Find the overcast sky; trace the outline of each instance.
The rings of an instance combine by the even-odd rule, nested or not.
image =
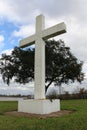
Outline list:
[[[86,74],[87,72],[87,0],[0,0],[0,54],[4,53],[2,52],[7,52],[9,53],[14,47],[19,45],[19,40],[27,36],[29,36],[35,33],[35,19],[37,15],[43,14],[45,17],[45,24],[46,28],[61,22],[65,22],[67,29],[67,33],[64,34],[57,37],[57,39],[62,39],[67,44],[65,45],[70,47],[73,54],[80,60],[84,62],[83,70]],[[0,85],[1,87],[2,85],[2,81]]]

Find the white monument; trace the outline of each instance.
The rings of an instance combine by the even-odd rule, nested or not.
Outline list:
[[[59,111],[60,109],[60,101],[59,99],[55,100],[54,99],[52,103],[50,100],[45,99],[45,40],[47,40],[48,39],[64,33],[66,32],[66,27],[64,23],[61,23],[47,29],[45,29],[45,20],[43,15],[40,15],[36,17],[36,32],[35,34],[20,41],[20,47],[24,48],[25,47],[29,46],[33,44],[35,44],[35,86],[34,99],[20,100],[18,104],[18,111],[20,112],[24,112],[40,114],[47,114],[52,112]]]

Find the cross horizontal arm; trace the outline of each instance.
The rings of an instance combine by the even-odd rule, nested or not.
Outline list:
[[[33,35],[28,37],[23,39],[23,40],[20,41],[19,46],[22,48],[32,45],[35,43],[35,34]]]
[[[46,40],[48,39],[56,36],[62,34],[66,32],[66,26],[64,22],[61,23],[49,28],[42,31],[42,37],[45,41]]]

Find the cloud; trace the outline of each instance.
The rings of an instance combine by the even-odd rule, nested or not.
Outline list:
[[[1,51],[5,44],[4,43],[4,41],[5,39],[3,35],[0,35],[0,49]]]
[[[32,2],[25,0],[20,1],[22,0],[0,0],[0,12],[1,16],[3,19],[6,18],[10,21],[21,23],[26,22],[24,23],[28,22],[26,21],[31,22],[31,20],[33,17],[34,16],[38,13],[39,13],[37,9],[32,3]]]
[[[45,1],[41,0],[35,0],[31,1],[31,0],[30,1],[26,0],[0,0],[0,13],[2,18],[7,17],[8,20],[21,23],[31,23],[34,19],[38,14],[42,13],[46,16],[50,16],[48,17],[56,19],[55,18],[59,19],[57,18],[61,17],[65,17],[68,18],[69,16],[74,15],[74,16],[79,18],[82,22],[84,18],[86,22],[87,21],[87,17],[86,19],[87,13],[87,1],[85,0],[79,0],[81,1],[77,0],[78,1],[74,0],[66,0],[66,3],[65,0],[50,0],[46,1],[46,0]]]
[[[13,95],[17,94],[26,95],[33,94],[34,92],[34,83],[30,83],[32,82],[25,84],[27,85],[23,85],[19,84],[13,82],[15,81],[12,80],[9,86],[3,82],[1,75],[0,76],[0,94]]]
[[[15,37],[25,37],[30,35],[34,33],[34,28],[32,24],[28,25],[24,25],[19,27],[19,30],[13,30],[15,31],[11,34]]]
[[[0,42],[3,42],[4,40],[4,36],[2,35],[0,35]]]
[[[9,87],[4,87],[0,88],[0,94],[5,95],[19,95],[17,94],[26,95],[33,95],[33,88],[29,88],[23,87],[23,88],[18,86],[16,87],[11,87],[7,86]]]
[[[9,49],[2,51],[0,54],[4,54],[4,53],[8,55],[10,55],[13,49]]]

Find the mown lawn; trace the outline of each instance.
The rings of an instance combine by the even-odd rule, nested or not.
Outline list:
[[[32,119],[25,117],[19,117],[4,115],[4,112],[8,111],[12,111],[17,110],[17,102],[11,101],[6,102],[0,101],[0,130],[87,130],[87,100],[63,100],[65,101],[61,101],[61,107],[62,111],[64,109],[71,110],[75,110],[75,112],[71,114],[62,116],[63,117],[50,118],[42,119],[32,118]]]

